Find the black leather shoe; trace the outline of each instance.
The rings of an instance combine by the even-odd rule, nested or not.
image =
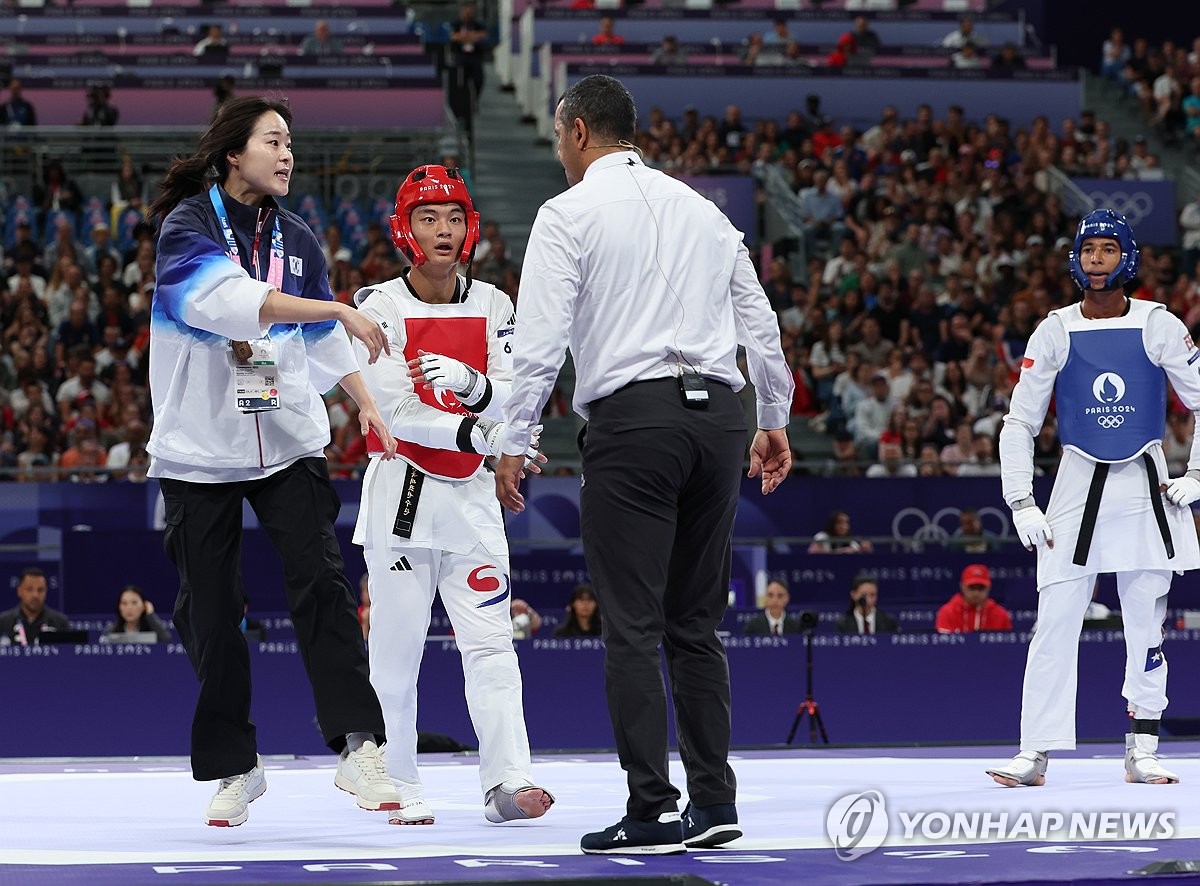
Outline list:
[[[586,854],[622,854],[635,855],[648,854],[655,855],[678,854],[686,851],[683,839],[683,830],[678,813],[665,813],[655,821],[644,821],[626,817],[616,824],[602,831],[586,834],[581,841],[581,850]]]
[[[689,802],[682,815],[682,820],[685,845],[690,848],[710,848],[729,842],[742,836],[743,832],[739,826],[735,804],[716,804],[705,807],[695,806]]]

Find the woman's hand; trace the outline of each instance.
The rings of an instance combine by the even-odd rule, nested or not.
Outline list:
[[[340,319],[343,325],[351,335],[364,343],[369,351],[369,364],[375,364],[381,352],[390,356],[391,350],[387,335],[378,323],[366,315],[351,307],[347,306]]]

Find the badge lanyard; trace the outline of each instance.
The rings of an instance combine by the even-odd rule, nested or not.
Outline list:
[[[275,217],[271,239],[270,258],[266,282],[276,289],[282,291],[284,246],[278,210]],[[209,196],[219,221],[227,245],[229,258],[240,264],[240,255],[218,186],[214,183],[209,190]],[[256,279],[261,279],[261,272],[258,255],[262,224],[261,218],[256,228],[251,260],[252,266]]]
[[[280,395],[275,366],[275,349],[269,335],[246,343],[233,343],[238,361],[233,374],[233,398],[236,407],[244,413],[262,412],[280,408]],[[276,212],[270,246],[270,258],[266,282],[276,290],[282,291],[284,247],[278,212]],[[228,257],[240,266],[240,255],[218,186],[214,184],[208,192],[226,241]],[[252,249],[251,262],[255,278],[261,280],[261,270],[258,256],[262,229],[262,218],[260,213]],[[237,356],[238,344],[246,349],[245,356]]]

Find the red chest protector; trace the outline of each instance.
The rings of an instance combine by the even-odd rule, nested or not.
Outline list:
[[[420,350],[452,357],[483,373],[487,372],[487,321],[485,317],[405,318],[406,340],[404,355],[406,360],[416,359]],[[473,453],[434,449],[410,442],[397,440],[397,454],[426,473],[451,479],[465,479],[473,475],[482,462],[483,456]],[[466,415],[470,413],[451,391],[428,388],[418,381],[415,392],[423,403],[451,414]]]

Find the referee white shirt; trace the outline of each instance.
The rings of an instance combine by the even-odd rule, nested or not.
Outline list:
[[[573,409],[586,420],[590,404],[635,381],[672,377],[687,367],[739,391],[746,383],[737,366],[737,344],[746,346],[748,371],[757,393],[757,427],[769,431],[787,426],[794,382],[782,353],[777,319],[760,284],[739,231],[714,204],[683,183],[644,165],[633,150],[604,155],[590,163],[579,183],[543,204],[533,224],[523,267],[514,340],[514,389],[505,407],[504,454],[523,455],[564,358],[564,346],[569,345],[576,369]]]

